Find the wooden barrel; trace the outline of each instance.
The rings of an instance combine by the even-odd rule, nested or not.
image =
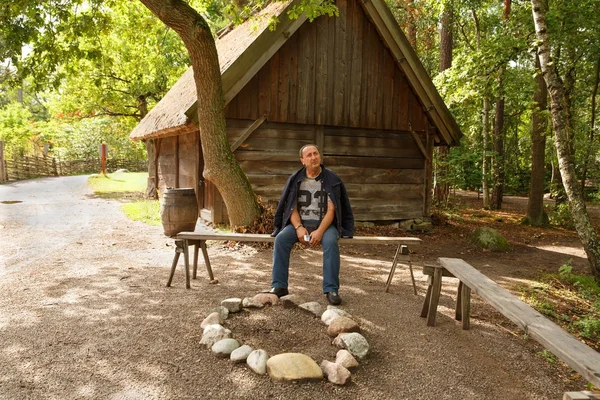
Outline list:
[[[163,199],[160,208],[161,218],[165,236],[173,236],[182,231],[194,231],[198,217],[198,207],[194,189],[192,188],[167,188],[163,195]]]

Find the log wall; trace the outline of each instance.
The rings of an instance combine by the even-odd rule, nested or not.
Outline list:
[[[298,151],[305,143],[321,143],[324,164],[338,174],[345,183],[357,220],[392,220],[422,217],[425,197],[425,159],[409,132],[359,129],[270,122],[265,122],[236,150],[234,154],[250,180],[256,193],[266,200],[278,201],[288,176],[301,167]],[[230,144],[234,142],[253,121],[228,119],[227,124]]]
[[[320,17],[313,22],[304,24],[281,48],[226,107],[226,116],[230,118],[254,120],[266,114],[268,121],[404,131],[410,130],[425,133],[428,127],[427,117],[418,99],[400,68],[390,52],[384,45],[375,28],[367,19],[359,3],[354,1],[340,0],[336,2],[340,12],[340,17]]]

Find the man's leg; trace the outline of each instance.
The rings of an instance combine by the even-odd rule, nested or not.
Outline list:
[[[321,242],[323,247],[323,293],[336,292],[339,290],[340,255],[338,244],[338,237],[339,235],[337,229],[331,224],[324,234]]]
[[[274,244],[272,278],[272,288],[288,288],[289,263],[290,257],[290,253],[293,246],[298,240],[294,227],[290,223],[276,236]]]

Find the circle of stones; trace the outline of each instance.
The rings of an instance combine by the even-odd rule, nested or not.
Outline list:
[[[294,295],[283,296],[280,300],[275,294],[260,293],[251,298],[231,298],[223,300],[220,305],[211,311],[201,324],[204,331],[200,343],[205,345],[218,357],[228,357],[234,363],[245,363],[254,372],[261,375],[268,374],[273,380],[320,380],[324,376],[334,384],[343,385],[349,381],[351,374],[349,370],[359,365],[358,361],[364,358],[369,350],[369,345],[365,338],[359,333],[361,329],[349,313],[335,306],[328,306],[325,311],[319,302],[304,302]],[[275,358],[270,358],[265,349],[254,349],[247,345],[242,345],[235,339],[231,338],[232,332],[223,326],[230,313],[236,313],[245,308],[255,308],[260,309],[268,305],[274,306],[280,304],[285,308],[292,308],[296,307],[318,317],[327,327],[327,334],[335,337],[332,344],[340,349],[337,354],[334,362],[323,360],[319,367],[310,357],[296,353],[286,353],[275,356],[287,364],[284,374],[277,373]],[[305,368],[300,367],[298,371],[289,371],[289,365],[303,364]]]

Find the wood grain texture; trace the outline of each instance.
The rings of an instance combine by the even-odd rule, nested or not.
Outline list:
[[[600,387],[600,354],[574,337],[529,306],[461,259],[449,258],[439,258],[439,263],[472,290],[470,292],[477,294],[546,348],[579,373],[592,384]],[[463,318],[466,310],[463,309]]]

